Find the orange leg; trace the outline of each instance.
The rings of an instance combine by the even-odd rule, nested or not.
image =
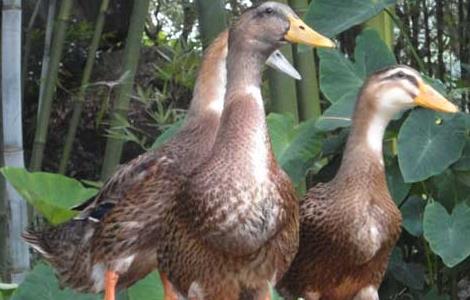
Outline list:
[[[119,275],[116,273],[112,271],[107,270],[105,274],[105,293],[104,300],[115,300],[115,298],[116,286],[118,281]]]
[[[178,296],[176,292],[174,290],[166,274],[160,271],[159,274],[160,274],[160,278],[162,282],[164,290],[164,300],[178,300]]]

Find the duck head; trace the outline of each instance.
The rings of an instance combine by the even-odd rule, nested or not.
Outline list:
[[[274,51],[287,42],[304,44],[312,46],[323,47],[334,47],[335,45],[331,40],[314,31],[301,20],[290,7],[281,3],[273,2],[267,2],[247,10],[240,18],[238,22],[231,29],[229,44],[235,43],[242,44],[267,57]]]
[[[394,114],[404,110],[419,106],[442,112],[454,113],[458,111],[458,108],[444,97],[432,87],[424,81],[420,74],[415,70],[407,66],[401,65],[397,65],[380,70],[371,76],[365,84],[361,93],[369,101],[371,106],[374,106],[376,111],[382,115],[392,118]]]

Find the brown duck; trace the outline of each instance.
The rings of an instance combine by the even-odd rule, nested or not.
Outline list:
[[[394,115],[402,110],[409,109],[417,105],[445,112],[456,112],[457,108],[424,82],[419,73],[408,67],[399,65],[383,69],[370,76],[360,91],[352,121],[352,126],[338,173],[331,182],[318,184],[311,188],[300,205],[300,240],[299,251],[284,278],[278,283],[277,288],[286,299],[296,299],[300,297],[309,300],[323,299],[334,300],[345,299],[366,300],[379,299],[377,291],[382,280],[388,261],[390,253],[400,234],[401,216],[391,197],[386,183],[382,149],[383,136],[387,125]]]
[[[182,295],[191,299],[260,299],[266,296],[269,281],[273,284],[285,271],[296,253],[298,244],[298,205],[291,182],[278,165],[273,155],[265,121],[265,113],[260,89],[261,79],[261,67],[268,56],[287,41],[330,47],[335,46],[331,41],[316,33],[303,23],[288,6],[273,2],[267,2],[245,12],[229,32],[229,47],[227,59],[227,89],[219,130],[208,160],[199,166],[182,186],[183,191],[169,213],[162,231],[162,243],[158,245],[159,268],[168,274],[170,280]]]
[[[48,228],[38,232],[27,231],[24,235],[25,240],[43,255],[56,269],[62,285],[71,287],[80,291],[99,292],[106,288],[106,299],[114,299],[114,289],[128,286],[141,278],[157,267],[157,263],[154,242],[156,241],[154,232],[158,230],[158,225],[165,217],[163,208],[165,204],[172,203],[177,187],[172,181],[174,174],[185,177],[207,156],[215,138],[223,106],[226,78],[227,32],[223,32],[207,50],[200,68],[191,104],[185,124],[178,134],[158,150],[142,155],[123,166],[105,183],[98,196],[76,208],[81,211],[78,218],[55,228]],[[280,53],[275,53],[267,62],[272,66],[295,77],[299,76]],[[175,298],[165,274],[160,273],[164,283],[166,300]]]

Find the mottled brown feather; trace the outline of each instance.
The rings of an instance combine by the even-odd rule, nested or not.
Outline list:
[[[187,175],[201,162],[207,157],[215,139],[221,112],[213,109],[214,102],[222,102],[225,83],[225,59],[227,51],[227,33],[223,32],[207,50],[201,66],[190,110],[186,122],[177,135],[159,149],[141,155],[118,169],[111,178],[107,180],[98,195],[83,210],[78,218],[57,227],[45,228],[38,232],[27,231],[24,235],[26,241],[41,251],[43,255],[56,269],[62,285],[71,287],[80,291],[100,292],[101,287],[94,286],[96,278],[92,278],[93,266],[100,265],[107,269],[113,270],[120,269],[118,287],[127,287],[157,267],[157,256],[154,245],[163,238],[159,227],[165,220],[165,214],[173,204],[181,185]],[[122,259],[130,256],[135,256],[128,268],[120,266]],[[97,209],[105,209],[98,221],[88,217],[95,217]]]
[[[300,297],[307,299],[341,300],[352,299],[363,289],[369,287],[378,288],[384,276],[390,253],[400,234],[401,215],[391,197],[386,183],[382,152],[372,150],[367,142],[367,131],[371,123],[372,117],[377,111],[374,89],[376,77],[372,77],[362,90],[355,110],[351,132],[343,156],[341,167],[333,180],[327,183],[321,183],[311,188],[300,204],[300,236],[299,251],[287,273],[278,284],[277,288],[286,299],[296,299]]]

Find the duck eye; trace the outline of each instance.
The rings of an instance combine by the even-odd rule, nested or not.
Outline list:
[[[266,15],[267,14],[269,14],[273,13],[273,8],[269,7],[268,6],[265,10]]]
[[[396,73],[395,77],[396,75],[396,77],[401,79],[406,78],[406,74],[404,72],[400,71],[401,72]]]

